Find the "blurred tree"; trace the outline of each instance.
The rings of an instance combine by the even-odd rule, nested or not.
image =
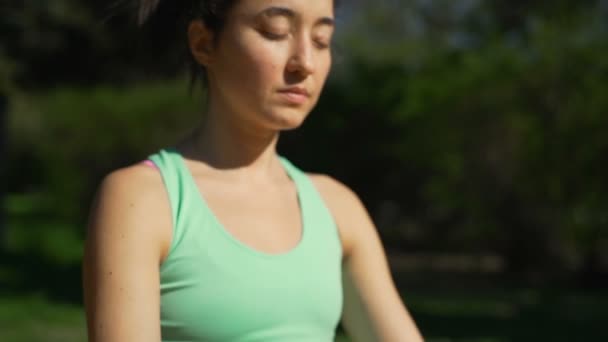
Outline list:
[[[176,32],[180,27],[177,23],[177,16],[171,10],[175,7],[169,2],[159,11],[162,15],[153,16],[150,24],[141,29],[137,27],[134,16],[136,1],[122,0],[103,2],[87,0],[26,1],[14,0],[7,0],[0,7],[3,14],[0,18],[0,48],[11,60],[19,62],[19,68],[13,76],[15,81],[20,87],[28,89],[43,89],[64,84],[78,85],[115,84],[122,84],[143,79],[168,77],[172,77],[184,70],[180,63],[183,52]],[[172,20],[176,22],[163,26],[158,24]]]
[[[372,201],[379,208],[384,199],[399,204],[404,216],[389,241],[405,242],[398,236],[415,237],[427,248],[500,250],[514,271],[580,266],[582,259],[594,260],[593,267],[598,272],[598,241],[606,236],[603,212],[608,198],[593,193],[608,186],[605,179],[589,173],[595,165],[603,165],[607,140],[596,130],[608,126],[604,113],[608,107],[602,94],[607,87],[601,80],[608,71],[602,57],[607,51],[606,1],[511,2],[451,1],[421,1],[360,1],[364,8],[345,31],[349,50],[354,52],[344,69],[357,71],[343,74],[345,81],[332,90],[349,94],[332,94],[330,98],[347,111],[341,129],[354,131],[346,141],[357,141],[365,135],[365,150],[344,146],[340,150],[354,151],[357,160],[378,166],[380,183],[368,184],[364,178],[354,181],[367,194],[378,194]],[[366,168],[357,174],[368,179],[375,173]]]
[[[91,63],[105,51],[106,47],[100,26],[83,5],[82,1],[64,0],[55,1],[6,1],[2,6],[3,14],[0,20],[1,43],[4,53],[10,58],[19,62],[19,67],[14,76],[17,83],[28,88],[42,88],[65,82],[83,83],[89,80],[98,80],[97,75],[105,70],[99,70],[96,63]]]

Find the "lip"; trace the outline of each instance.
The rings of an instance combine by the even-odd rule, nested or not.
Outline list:
[[[284,99],[288,102],[292,104],[302,104],[306,102],[310,98],[310,94],[305,88],[299,87],[289,87],[278,90],[281,95],[282,94]]]

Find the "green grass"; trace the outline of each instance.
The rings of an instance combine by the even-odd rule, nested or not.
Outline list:
[[[29,295],[16,297],[0,297],[0,341],[7,342],[60,342],[76,342],[86,341],[85,322],[82,307],[48,301],[43,295]]]

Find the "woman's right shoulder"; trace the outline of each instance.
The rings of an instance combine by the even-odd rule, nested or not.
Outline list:
[[[163,259],[171,241],[172,217],[171,208],[166,190],[159,170],[152,166],[143,163],[139,163],[129,166],[114,170],[103,177],[98,187],[91,207],[88,228],[88,233],[94,235],[109,235],[117,237],[130,238],[139,245],[143,242],[149,246],[157,246]]]
[[[124,196],[130,197],[133,199],[147,197],[156,193],[161,196],[164,189],[164,184],[160,173],[158,169],[152,165],[144,162],[139,163],[114,170],[107,174],[103,177],[98,188],[97,195]]]
[[[86,311],[89,340],[95,341],[160,340],[160,329],[150,329],[151,325],[159,328],[159,268],[168,245],[167,233],[171,230],[171,215],[167,198],[164,193],[162,180],[158,170],[145,165],[134,165],[113,171],[105,176],[98,187],[90,212],[82,262],[84,302]]]
[[[158,169],[150,165],[142,163],[138,163],[129,166],[114,170],[103,177],[97,190],[95,197],[95,201],[102,201],[107,202],[105,204],[124,209],[132,208],[132,214],[137,214],[138,209],[145,211],[146,217],[162,207],[168,204],[168,200],[161,175]]]

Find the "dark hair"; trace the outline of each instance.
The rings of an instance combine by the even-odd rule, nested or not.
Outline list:
[[[151,31],[161,32],[165,35],[169,34],[169,39],[174,40],[177,35],[181,58],[186,60],[190,73],[190,88],[199,80],[205,84],[207,80],[205,69],[193,57],[190,52],[186,33],[188,24],[193,20],[201,19],[207,28],[214,32],[216,39],[223,29],[228,13],[238,0],[135,0],[137,4],[137,23],[142,28],[148,26]]]

